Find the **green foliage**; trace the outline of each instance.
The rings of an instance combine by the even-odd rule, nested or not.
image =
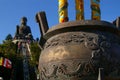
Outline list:
[[[5,39],[6,40],[12,40],[13,38],[11,34],[8,34]]]
[[[23,65],[22,61],[23,63],[23,58],[22,54],[18,54],[17,51],[17,49],[18,45],[13,43],[12,41],[12,37],[9,33],[7,37],[6,35],[6,39],[2,42],[4,43],[0,44],[0,56],[6,57],[7,58],[11,60],[12,62],[13,73],[14,77],[12,78],[16,78],[21,75],[22,78],[23,76],[22,77],[23,73]],[[30,64],[30,68],[31,66],[30,71],[33,71],[29,73],[32,73],[30,76],[33,77],[34,77],[35,76],[35,72],[34,75],[34,76],[33,75],[33,74],[34,67],[38,65],[39,57],[41,51],[39,47],[37,42],[32,42],[30,45],[31,54],[32,58],[32,61],[31,58],[29,62]],[[32,80],[34,79],[30,79]]]
[[[10,71],[9,72],[11,72],[12,71],[14,73],[14,76],[16,73],[15,73],[16,69],[18,69],[18,72],[20,72],[22,70],[19,65],[20,65],[20,62],[22,60],[22,56],[20,56],[16,54],[16,44],[13,43],[12,40],[6,40],[3,44],[0,44],[0,56],[2,56],[11,60],[12,63],[12,70]],[[4,70],[3,74],[4,73],[9,76],[11,75],[11,73],[9,75],[8,72],[5,71],[5,70],[8,70],[6,69]],[[19,64],[19,65],[18,64]],[[13,75],[13,74],[12,75]],[[21,74],[20,75],[21,75]]]
[[[12,57],[12,54],[13,56],[16,52],[15,53],[16,47],[16,46],[13,42],[9,40],[10,41],[6,41],[2,44],[0,44],[0,53],[3,53],[5,57],[9,57],[8,58]]]
[[[31,43],[30,48],[32,56],[33,61],[32,59],[32,62],[34,64],[38,64],[39,60],[40,53],[41,51],[39,47],[37,42],[33,43]]]
[[[12,40],[7,40],[2,43],[4,44],[0,44],[0,55],[4,56],[4,57],[8,58],[14,62],[17,62],[15,61],[19,59],[20,60],[23,58],[22,55],[17,54],[17,45],[12,42]],[[39,47],[37,42],[34,42],[30,44],[30,48],[32,56],[32,61],[31,59],[30,63],[35,65],[38,64],[40,53],[41,51]]]
[[[16,52],[17,48],[16,50],[16,44],[13,43],[12,40],[7,40],[6,42],[5,40],[3,44],[0,44],[0,54],[5,57],[11,60],[12,60],[13,63],[16,62],[17,59],[21,59],[23,57],[21,55],[17,55]]]

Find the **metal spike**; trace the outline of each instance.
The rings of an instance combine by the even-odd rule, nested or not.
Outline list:
[[[103,68],[99,68],[98,80],[104,80],[104,69]]]

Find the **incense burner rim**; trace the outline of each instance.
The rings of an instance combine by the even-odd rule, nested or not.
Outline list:
[[[117,35],[120,35],[120,30],[116,28],[116,26],[115,25],[111,23],[106,21],[92,20],[84,20],[78,21],[80,20],[76,21],[71,21],[62,23],[58,23],[60,24],[54,26],[49,29],[43,37],[45,40],[49,39],[51,37],[60,33],[69,32],[74,31],[78,31],[89,30],[87,31],[91,30],[103,31],[107,32],[105,31],[113,33]]]

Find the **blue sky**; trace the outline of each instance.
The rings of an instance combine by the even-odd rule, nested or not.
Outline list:
[[[41,11],[45,11],[46,13],[47,18],[49,27],[56,25],[59,23],[58,20],[58,0],[0,0],[0,43],[2,43],[2,42],[8,34],[12,34],[10,35],[14,36],[16,29],[16,25],[20,25],[20,21],[21,17],[26,16],[28,20],[27,26],[28,24],[31,28],[32,33],[35,39],[36,38],[40,36],[40,34],[38,24],[36,23],[35,18],[36,13],[40,12]],[[119,15],[120,17],[120,8],[119,10],[120,4],[120,0],[101,0],[101,4],[100,2],[101,8],[101,20],[103,20],[111,22],[115,20]],[[68,11],[69,21],[74,21],[75,19],[75,5],[74,1],[76,0],[68,0],[69,4]],[[90,4],[90,0],[84,0],[85,12],[85,16],[86,20],[89,19],[91,19],[91,13]]]

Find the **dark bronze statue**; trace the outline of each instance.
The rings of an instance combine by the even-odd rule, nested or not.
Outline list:
[[[19,27],[19,25],[15,26],[18,27],[16,29],[16,33],[15,38],[20,39],[32,39],[32,35],[31,30],[29,26],[27,26],[27,18],[26,17],[22,17],[21,19],[21,23]]]

